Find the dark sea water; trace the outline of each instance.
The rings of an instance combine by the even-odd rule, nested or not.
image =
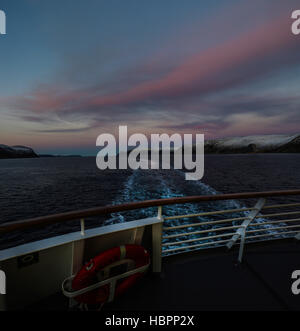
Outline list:
[[[201,182],[186,181],[183,172],[178,170],[112,170],[100,171],[96,166],[96,158],[44,158],[34,159],[0,160],[0,223],[22,220],[35,217],[76,210],[121,203],[178,196],[196,195],[294,189],[300,189],[300,154],[245,154],[241,155],[205,155],[205,175]],[[0,248],[8,247],[34,240],[79,229],[79,221],[57,224],[40,229],[11,234],[0,239]],[[226,201],[224,202],[174,206],[164,208],[164,214],[171,215],[240,207],[246,205],[254,204],[256,201]],[[158,210],[151,208],[145,210],[109,215],[105,217],[88,219],[88,223],[91,228],[100,224],[111,224],[155,215]],[[300,202],[300,197],[293,197],[280,201],[289,202]],[[172,221],[169,225],[177,225],[176,221]],[[270,203],[281,200],[270,199]],[[202,216],[201,221],[208,220]]]

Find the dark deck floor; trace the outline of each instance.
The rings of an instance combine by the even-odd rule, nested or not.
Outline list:
[[[170,258],[164,264],[163,271],[160,276],[149,276],[144,279],[130,291],[113,303],[105,305],[104,310],[243,310],[300,310],[300,296],[293,295],[291,289],[292,282],[291,275],[294,270],[300,270],[300,242],[282,243],[278,242],[255,247],[247,246],[243,264],[236,265],[237,252],[230,252],[207,255],[202,253],[188,256],[181,256]]]
[[[159,275],[149,274],[125,294],[114,302],[103,306],[103,311],[177,311],[192,310],[196,311],[209,310],[300,310],[300,295],[293,295],[291,289],[293,281],[291,275],[294,270],[300,270],[300,241],[274,242],[261,245],[248,245],[245,252],[244,261],[241,265],[236,265],[237,251],[225,252],[224,249],[216,251],[212,250],[175,256],[165,259],[163,265],[163,272]]]

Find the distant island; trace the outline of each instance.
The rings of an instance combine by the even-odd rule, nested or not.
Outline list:
[[[266,153],[300,153],[300,134],[296,134],[294,135],[258,135],[254,136],[234,137],[206,140],[204,146],[205,154],[243,154]],[[192,145],[192,154],[195,154],[196,150],[196,146]],[[174,154],[174,148],[171,148],[169,153]],[[152,149],[148,149],[149,156],[150,158],[151,150]],[[160,149],[160,155],[164,152]],[[189,152],[191,148],[187,148]],[[128,150],[128,154],[132,151]]]
[[[296,134],[294,135],[263,135],[239,137],[235,137],[207,140],[205,142],[205,154],[230,154],[249,153],[247,154],[256,153],[300,153],[300,134]],[[37,154],[32,148],[24,146],[9,146],[0,144],[0,159],[25,158],[50,157],[63,157],[59,155]],[[82,157],[79,155],[69,155],[64,157]],[[193,153],[195,152],[195,146],[192,147]],[[173,148],[170,154],[174,153]]]
[[[300,134],[293,135],[259,135],[253,136],[233,137],[214,139],[206,140],[204,146],[205,154],[243,154],[266,153],[300,153]],[[193,145],[192,148],[192,154],[195,154],[196,150],[196,145]],[[173,154],[174,152],[174,148],[171,148],[170,153]],[[148,152],[150,156],[151,151],[149,148]],[[160,150],[160,154],[164,151]],[[189,152],[191,148],[188,148]],[[130,150],[127,151],[130,153]]]
[[[296,134],[294,135],[260,135],[254,136],[236,137],[219,139],[207,140],[205,143],[205,153],[210,154],[226,154],[249,153],[300,153],[300,134]]]
[[[25,146],[9,146],[1,144],[0,145],[0,159],[5,159],[34,158],[55,157],[82,157],[79,155],[71,155],[63,156],[59,155],[41,154],[37,154],[32,148]]]
[[[12,147],[5,145],[1,145],[0,143],[0,159],[4,159],[23,158],[37,158],[38,156],[34,151],[33,149],[25,146],[12,146]]]

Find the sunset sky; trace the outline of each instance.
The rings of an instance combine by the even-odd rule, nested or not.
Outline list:
[[[29,146],[41,153],[92,155],[96,153],[96,137],[102,133],[115,133],[119,125],[127,125],[130,133],[204,133],[207,138],[262,134],[292,134],[300,132],[300,37],[291,33],[291,12],[300,8],[299,0],[79,0],[1,0],[0,7],[7,14],[7,35],[0,35],[0,144]]]

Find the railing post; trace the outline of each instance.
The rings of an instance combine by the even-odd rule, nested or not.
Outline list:
[[[241,229],[241,239],[239,252],[238,261],[240,263],[242,263],[243,254],[244,250],[245,241],[247,226],[242,226]]]
[[[232,247],[241,236],[240,248],[239,251],[238,262],[241,263],[242,261],[244,249],[246,233],[247,229],[250,224],[257,216],[258,215],[265,204],[266,203],[266,199],[262,198],[260,199],[259,199],[254,208],[251,212],[246,220],[242,223],[240,227],[236,232],[236,233],[227,244],[227,248],[231,250]]]
[[[83,219],[80,220],[81,226],[81,235],[84,236],[85,234],[85,220]]]
[[[156,273],[160,273],[161,272],[162,262],[162,231],[163,223],[162,208],[160,205],[158,208],[158,215],[157,217],[161,222],[152,225],[152,271]]]

